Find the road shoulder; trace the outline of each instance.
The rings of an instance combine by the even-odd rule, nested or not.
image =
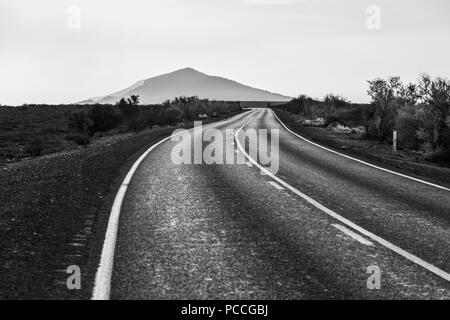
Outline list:
[[[360,143],[356,146],[352,143],[350,138],[344,138],[331,132],[324,128],[307,127],[297,122],[285,112],[281,110],[274,109],[274,112],[287,127],[298,134],[316,143],[348,156],[353,157],[372,164],[378,166],[417,178],[425,180],[445,187],[450,188],[450,168],[442,167],[428,163],[411,161],[411,159],[405,160],[398,156],[390,155],[388,156],[370,146],[362,147]]]

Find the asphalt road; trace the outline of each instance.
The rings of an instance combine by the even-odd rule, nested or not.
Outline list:
[[[121,210],[111,286],[111,299],[450,299],[450,282],[437,274],[339,221],[267,175],[262,175],[259,166],[249,164],[175,165],[170,155],[176,143],[169,140],[152,150],[139,167],[129,185]],[[322,149],[296,137],[281,126],[270,109],[257,109],[207,127],[220,130],[225,137],[224,149],[239,158],[238,145],[246,145],[242,138],[229,130],[237,130],[246,124],[242,131],[253,129],[279,129],[279,170],[276,177],[351,222],[447,274],[450,270],[450,192],[370,167]],[[381,288],[366,285],[370,276],[368,268],[379,270]],[[257,145],[247,145],[249,155]]]

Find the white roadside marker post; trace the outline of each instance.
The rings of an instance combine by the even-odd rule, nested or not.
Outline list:
[[[395,129],[393,132],[393,153],[396,154],[397,152],[397,132]]]

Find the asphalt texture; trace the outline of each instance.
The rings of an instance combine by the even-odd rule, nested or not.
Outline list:
[[[122,208],[114,264],[111,293],[111,299],[450,299],[450,283],[420,266],[360,234],[362,240],[345,232],[344,225],[290,191],[275,184],[270,176],[263,175],[256,166],[248,164],[174,164],[171,155],[178,142],[167,141],[151,152],[137,170],[129,186]],[[325,206],[367,230],[445,271],[450,273],[450,230],[449,226],[450,192],[381,171],[329,152],[303,141],[283,128],[269,109],[256,109],[227,120],[207,126],[221,131],[224,137],[222,151],[234,154],[235,160],[242,157],[234,141],[234,131],[247,123],[243,130],[256,129],[279,130],[279,168],[277,176]],[[374,266],[380,270],[381,288],[368,286],[371,275],[367,270]],[[187,149],[193,150],[189,140],[194,141],[196,133],[190,131],[188,139],[183,139]],[[261,146],[262,138],[259,145],[242,143],[250,154]]]

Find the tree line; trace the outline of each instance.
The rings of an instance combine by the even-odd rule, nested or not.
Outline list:
[[[109,131],[114,129],[120,127],[125,131],[138,131],[155,126],[163,126],[174,125],[186,121],[193,121],[203,119],[207,117],[214,117],[241,110],[240,102],[211,101],[207,99],[201,99],[196,96],[190,97],[178,97],[172,100],[168,100],[161,104],[155,105],[141,105],[139,95],[132,95],[129,97],[120,99],[120,101],[114,105],[103,105],[99,104],[87,106],[68,115],[67,122],[68,126],[74,133],[68,136],[68,139],[74,141],[80,145],[88,145],[96,133]]]
[[[377,140],[381,143],[391,143],[393,130],[398,131],[399,146],[404,149],[430,151],[435,158],[450,162],[450,130],[449,126],[450,94],[450,80],[441,77],[433,78],[426,74],[422,74],[416,83],[403,83],[399,77],[395,76],[385,79],[379,78],[368,81],[368,88],[367,93],[371,99],[371,104],[353,104],[344,97],[328,93],[322,100],[316,100],[302,94],[285,105],[276,106],[290,112],[312,118],[324,118],[323,125],[328,126],[337,123],[348,126],[364,126],[364,138]]]

